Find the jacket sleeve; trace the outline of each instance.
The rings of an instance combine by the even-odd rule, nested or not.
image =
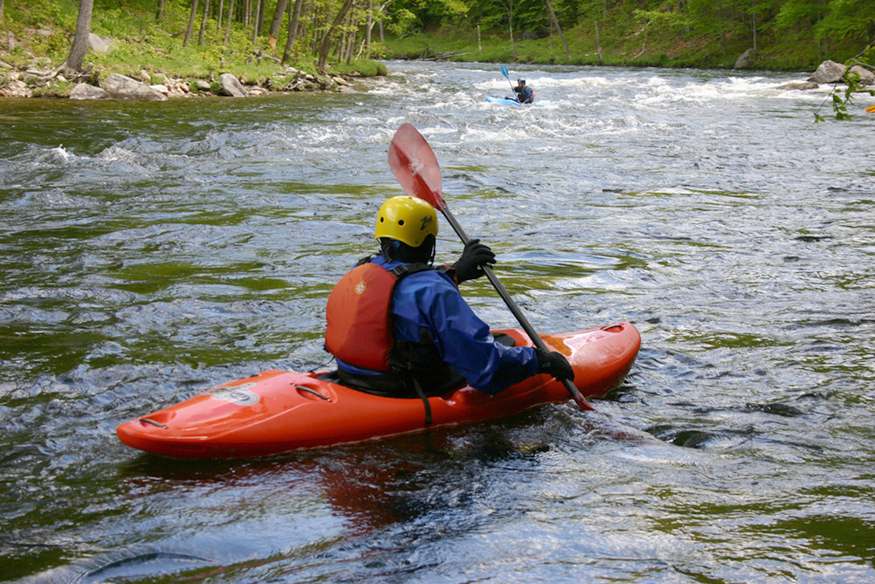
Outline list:
[[[471,386],[486,393],[494,394],[537,373],[537,358],[532,347],[508,347],[495,342],[486,323],[477,316],[464,300],[456,287],[446,275],[433,271],[411,275],[400,282],[396,287],[393,309],[396,319],[396,333],[406,340],[418,340],[422,326],[426,328],[436,345],[441,358],[463,375]]]

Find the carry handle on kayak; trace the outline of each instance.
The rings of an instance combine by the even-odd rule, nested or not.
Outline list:
[[[410,123],[405,123],[396,132],[389,146],[389,166],[407,194],[427,201],[435,208],[441,211],[461,240],[466,245],[470,240],[451,212],[442,196],[440,168],[434,153],[423,136]],[[488,265],[482,265],[483,270],[490,282],[521,325],[536,347],[545,352],[550,351]],[[572,381],[567,379],[562,381],[571,397],[582,410],[594,410]]]

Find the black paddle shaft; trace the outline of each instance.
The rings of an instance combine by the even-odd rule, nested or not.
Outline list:
[[[526,317],[506,290],[489,265],[482,265],[484,272],[490,282],[521,325],[535,346],[542,351],[549,352],[549,350]],[[572,398],[581,409],[594,410],[571,380],[565,379],[562,381]],[[441,211],[461,240],[463,244],[467,245],[470,239],[445,204]]]

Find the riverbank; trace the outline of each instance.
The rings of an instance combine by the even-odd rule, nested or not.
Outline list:
[[[814,71],[825,59],[844,63],[865,49],[865,44],[853,38],[832,40],[828,46],[818,46],[810,35],[783,30],[780,36],[769,30],[759,30],[756,35],[721,33],[718,28],[706,34],[699,30],[649,24],[637,25],[628,20],[575,26],[559,34],[555,31],[517,31],[512,40],[505,29],[492,29],[440,27],[397,38],[386,38],[386,58],[534,64],[711,69],[752,69],[766,71]]]
[[[205,78],[185,76],[174,70],[152,70],[142,67],[136,72],[131,72],[129,67],[122,69],[124,73],[114,71],[119,67],[90,67],[80,74],[65,69],[63,65],[51,68],[51,59],[35,56],[17,67],[6,63],[4,52],[0,50],[0,97],[23,98],[41,97],[47,98],[96,99],[108,98],[159,101],[170,98],[217,96],[241,97],[262,95],[277,92],[326,91],[354,91],[353,85],[358,78],[385,74],[385,66],[378,63],[371,75],[354,69],[341,73],[326,73],[310,72],[278,63],[263,75],[255,77],[245,71],[240,75],[220,69],[209,71]],[[107,39],[91,34],[88,48],[93,52],[109,52],[116,43],[113,39]],[[259,62],[267,57],[260,51],[254,51],[252,58]]]
[[[90,29],[89,46],[81,70],[71,71],[65,67],[76,25],[76,6],[63,0],[56,2],[35,0],[27,5],[7,5],[0,21],[0,97],[69,97],[78,84],[100,87],[111,74],[122,75],[151,87],[169,97],[216,95],[225,95],[220,79],[222,75],[233,75],[252,95],[281,91],[344,91],[358,78],[386,74],[385,66],[374,59],[336,56],[323,67],[317,67],[317,60],[303,43],[295,44],[290,51],[274,36],[263,34],[255,38],[243,24],[235,22],[226,28],[208,17],[200,30],[187,31],[189,20],[188,6],[168,2],[160,19],[156,19],[152,3],[132,2],[123,10],[96,6]]]
[[[91,33],[84,71],[67,71],[64,62],[69,46],[69,31],[55,27],[39,28],[7,19],[3,31],[4,42],[0,46],[0,97],[98,99],[103,98],[161,100],[169,98],[213,96],[255,96],[278,92],[324,91],[354,91],[358,79],[388,74],[384,64],[374,59],[347,59],[317,71],[313,57],[299,54],[293,65],[283,63],[277,55],[275,38],[260,46],[236,34],[227,45],[211,47],[181,43],[175,30],[181,24],[167,17],[168,26],[148,35],[112,37]],[[693,46],[686,40],[672,40],[655,34],[633,55],[630,40],[609,31],[596,43],[577,27],[564,35],[569,49],[554,36],[538,38],[526,37],[514,42],[495,32],[473,38],[468,34],[440,30],[387,41],[376,49],[384,58],[505,63],[591,65],[679,68],[697,61],[699,68],[752,69],[772,65],[775,70],[789,63],[766,58],[767,53],[752,54],[750,49],[733,57],[723,46],[724,60],[716,59],[707,42]],[[821,64],[808,64],[807,58],[793,61],[792,70],[812,72]],[[842,75],[837,78],[819,79],[819,83],[836,83]],[[124,94],[109,88],[119,88],[119,75]]]

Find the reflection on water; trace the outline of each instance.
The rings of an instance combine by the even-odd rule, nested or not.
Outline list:
[[[775,88],[796,75],[519,66],[546,106],[510,109],[484,101],[508,90],[495,65],[391,62],[389,77],[364,82],[357,94],[179,101],[160,104],[6,100],[0,115],[0,266],[0,425],[0,550],[4,580],[103,582],[166,579],[200,581],[618,581],[871,582],[875,513],[872,504],[872,210],[871,118],[859,115],[850,123],[810,123],[825,93],[782,92]],[[117,423],[270,367],[309,370],[328,361],[322,347],[324,301],[334,282],[356,259],[374,250],[371,222],[383,199],[402,192],[387,167],[387,143],[402,122],[411,122],[427,137],[442,167],[444,195],[469,235],[485,239],[498,253],[497,273],[538,329],[557,332],[631,319],[643,334],[642,352],[624,387],[596,405],[603,416],[581,413],[572,405],[546,406],[513,419],[252,461],[180,463],[142,455],[120,444],[113,433]],[[497,327],[513,326],[513,318],[486,282],[467,283],[464,292],[479,314]],[[438,258],[451,263],[462,248],[443,223]]]

